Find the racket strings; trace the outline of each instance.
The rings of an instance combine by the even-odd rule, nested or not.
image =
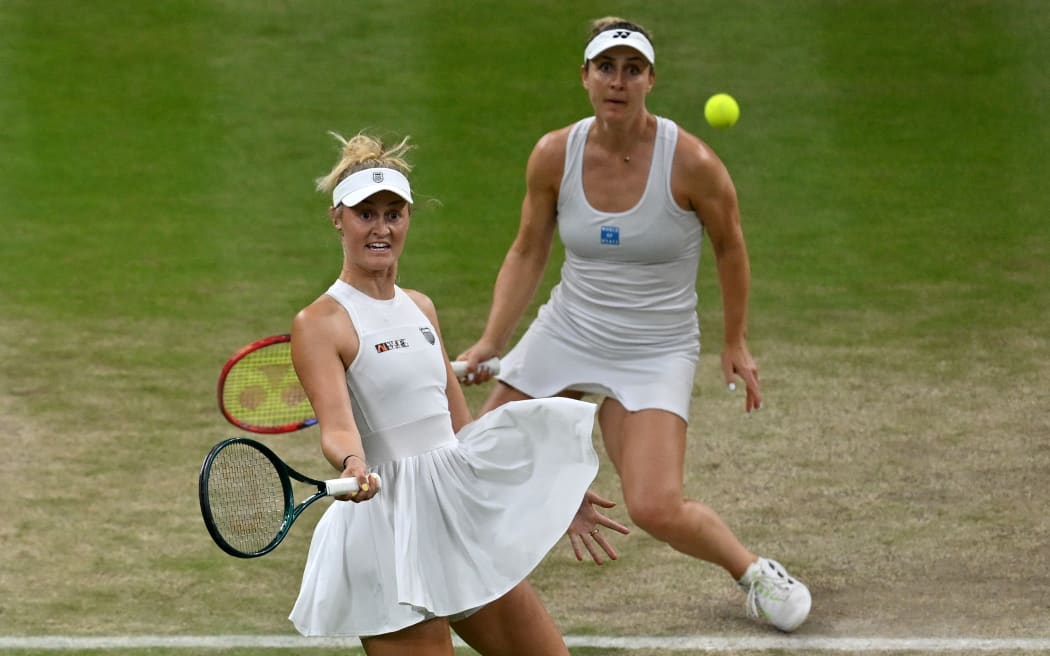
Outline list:
[[[209,507],[215,527],[229,545],[244,553],[255,553],[267,547],[280,533],[285,522],[286,497],[282,478],[272,462],[260,451],[246,444],[236,443],[223,448],[213,460],[208,480]]]
[[[227,373],[222,389],[223,407],[239,424],[267,428],[295,424],[313,418],[313,410],[297,377],[291,359],[290,342],[280,342],[267,345],[247,354],[233,365]]]

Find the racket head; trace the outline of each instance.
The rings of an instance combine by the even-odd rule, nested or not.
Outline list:
[[[242,558],[259,557],[273,550],[285,536],[295,518],[294,494],[286,465],[266,446],[250,438],[237,437],[225,440],[215,445],[204,460],[199,477],[199,498],[202,517],[209,533],[217,545],[228,554]]]
[[[225,364],[218,379],[217,394],[220,411],[231,424],[243,430],[259,434],[276,434],[296,431],[316,424],[314,412],[295,372],[291,356],[291,335],[281,334],[257,340],[237,351]]]

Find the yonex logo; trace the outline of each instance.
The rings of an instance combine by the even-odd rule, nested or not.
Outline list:
[[[384,174],[380,171],[375,171],[372,175],[373,183],[382,183],[384,179]]]
[[[625,39],[630,37],[631,33],[630,31],[615,31],[611,38],[621,38]]]
[[[619,228],[615,226],[601,226],[600,231],[600,243],[604,245],[620,245],[620,237]]]

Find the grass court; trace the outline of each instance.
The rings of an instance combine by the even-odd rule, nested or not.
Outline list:
[[[527,155],[538,137],[590,113],[578,74],[589,19],[614,13],[639,22],[655,33],[657,82],[648,107],[708,141],[726,163],[737,186],[752,264],[750,347],[760,366],[766,406],[751,418],[723,387],[718,362],[722,320],[712,254],[706,245],[698,283],[704,349],[695,385],[686,492],[713,505],[752,549],[783,561],[814,593],[814,609],[799,637],[1050,638],[1050,391],[1050,195],[1046,190],[1050,136],[1050,5],[1038,0],[777,0],[633,2],[334,2],[330,0],[1,0],[0,13],[0,498],[0,636],[287,635],[316,507],[274,554],[252,562],[230,559],[211,543],[197,510],[196,473],[211,444],[237,433],[217,412],[213,389],[220,366],[241,344],[280,331],[337,276],[341,253],[312,180],[328,171],[337,153],[327,130],[412,135],[418,207],[400,271],[402,286],[424,290],[437,304],[449,353],[456,354],[480,335],[496,270],[516,230]],[[721,570],[691,561],[638,532],[617,542],[622,560],[600,568],[575,562],[564,539],[531,578],[567,635],[763,637],[773,631],[745,619],[742,597]],[[302,472],[325,475],[316,432],[264,439]],[[724,90],[741,102],[742,118],[732,130],[714,131],[703,122],[703,101]],[[616,477],[606,462],[594,489],[619,501]],[[187,653],[177,648],[111,650],[121,656]],[[557,278],[558,248],[536,306]],[[611,652],[580,647],[575,656]]]

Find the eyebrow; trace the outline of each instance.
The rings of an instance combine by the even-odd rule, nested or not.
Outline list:
[[[596,62],[603,61],[616,61],[616,57],[602,53],[590,61]],[[626,61],[631,62],[639,61],[640,62],[648,63],[648,61],[641,53],[626,57]]]

